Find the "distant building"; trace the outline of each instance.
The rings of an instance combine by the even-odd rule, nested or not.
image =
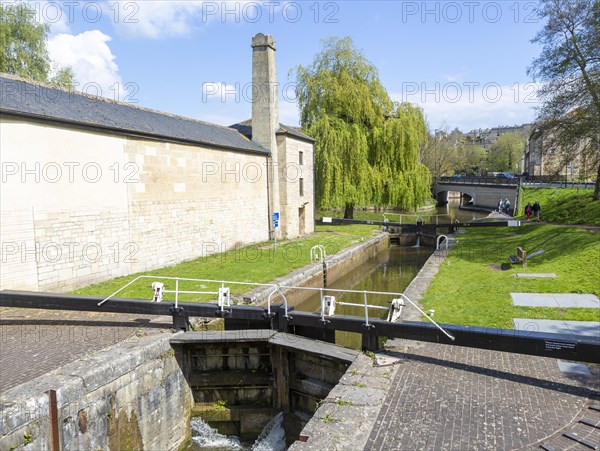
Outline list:
[[[526,141],[532,130],[532,124],[527,123],[527,124],[508,126],[501,126],[488,129],[483,129],[473,130],[468,133],[472,141],[484,147],[486,153],[489,152],[491,146],[502,134],[511,133],[518,133],[522,135],[525,141]]]
[[[63,90],[5,75],[0,75],[0,143],[2,164],[0,289],[65,291],[116,277],[155,269],[252,243],[267,241],[275,236],[291,238],[314,232],[313,139],[293,128],[279,123],[274,42],[271,36],[259,34],[252,39],[253,83],[252,121],[225,127]],[[272,221],[273,213],[280,213],[278,227]]]
[[[553,144],[552,133],[537,126],[531,133],[527,142],[524,157],[524,170],[531,176],[559,176],[562,178],[567,177],[569,180],[587,176],[589,169],[583,156],[583,148],[586,141],[581,141],[574,143],[568,153],[560,147]]]

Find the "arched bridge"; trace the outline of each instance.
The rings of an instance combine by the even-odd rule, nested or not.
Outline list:
[[[458,192],[468,197],[474,206],[490,208],[497,208],[499,198],[508,198],[512,205],[516,206],[517,195],[519,183],[519,179],[502,179],[491,177],[441,177],[434,183],[432,191],[434,196],[440,205],[448,202],[448,192]]]

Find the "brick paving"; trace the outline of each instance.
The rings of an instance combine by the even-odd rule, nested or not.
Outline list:
[[[0,310],[0,393],[90,354],[112,345],[144,335],[170,332],[171,317],[163,317],[110,313],[80,312],[28,309],[5,308]]]
[[[388,345],[402,358],[365,447],[366,450],[404,450],[427,449],[443,450],[532,449],[535,443],[553,435],[574,421],[588,405],[590,396],[596,395],[600,384],[600,372],[598,366],[592,367],[592,376],[566,374],[559,371],[556,359],[520,355],[500,352],[400,340],[392,340]]]
[[[330,427],[337,431],[335,449],[362,449],[371,450],[443,450],[536,449],[544,441],[554,444],[556,449],[581,449],[581,445],[568,442],[558,431],[578,431],[577,420],[583,416],[598,416],[596,411],[586,411],[592,396],[598,396],[600,366],[591,366],[592,376],[571,375],[560,372],[554,359],[403,340],[391,340],[387,347],[402,361],[392,367],[372,367],[357,374],[366,383],[353,385],[350,380],[346,385],[344,399],[349,396],[348,390],[372,392],[381,385],[383,401],[372,407],[368,418],[360,419],[366,428],[362,440],[344,440],[344,435],[339,436],[339,427],[357,428],[349,416],[340,424],[321,422],[323,427]],[[104,313],[4,309],[0,311],[0,393],[103,348],[144,335],[170,332],[170,318]],[[587,429],[585,438],[598,443],[600,438],[599,430]],[[343,407],[333,403],[335,408],[364,410],[359,404]],[[307,445],[320,446],[314,435]],[[382,374],[389,373],[390,380],[382,384]]]

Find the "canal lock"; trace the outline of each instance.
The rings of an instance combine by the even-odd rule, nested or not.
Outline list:
[[[171,340],[179,363],[193,396],[192,418],[199,418],[222,435],[239,437],[242,442],[253,442],[261,433],[266,425],[281,412],[286,444],[290,444],[299,439],[300,433],[318,406],[343,375],[359,352],[331,344],[321,343],[294,335],[266,330],[243,330],[193,333],[185,334]]]

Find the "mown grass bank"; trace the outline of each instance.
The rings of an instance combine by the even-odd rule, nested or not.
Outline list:
[[[513,328],[512,318],[526,318],[600,321],[600,311],[596,309],[566,309],[517,307],[512,305],[510,292],[553,293],[591,293],[600,296],[600,234],[575,228],[550,225],[529,224],[516,228],[493,228],[471,229],[465,234],[457,235],[458,242],[442,265],[439,272],[431,284],[422,302],[426,310],[435,309],[435,320],[445,323],[490,327]],[[508,262],[507,256],[514,255],[517,246],[524,248],[529,254],[544,249],[542,254],[529,259],[527,269],[518,264],[507,270],[500,270],[500,265]],[[515,273],[557,273],[557,279],[532,279],[516,278]]]
[[[272,281],[310,263],[310,248],[318,244],[325,246],[328,257],[349,246],[370,238],[377,227],[362,225],[318,225],[314,234],[299,239],[279,242],[275,250],[272,242],[257,243],[221,253],[202,257],[189,261],[143,273],[134,274],[117,278],[75,290],[70,293],[94,296],[108,296],[140,275],[157,275],[171,277],[265,283]],[[153,280],[141,279],[119,293],[117,297],[152,299],[152,291],[149,287]],[[187,281],[181,281],[178,290],[197,291],[216,291],[220,285]],[[179,295],[179,301],[194,302],[216,299],[214,295],[205,296],[192,294]],[[239,294],[249,291],[252,287],[231,285],[231,294]],[[174,281],[164,281],[170,291],[175,288]],[[166,293],[164,300],[174,300],[174,294]]]
[[[589,189],[559,188],[545,188],[523,187],[521,191],[521,198],[519,210],[519,218],[525,218],[524,209],[528,202],[539,202],[542,208],[540,218],[542,221],[560,224],[577,224],[600,225],[600,201],[592,201],[593,190]]]

